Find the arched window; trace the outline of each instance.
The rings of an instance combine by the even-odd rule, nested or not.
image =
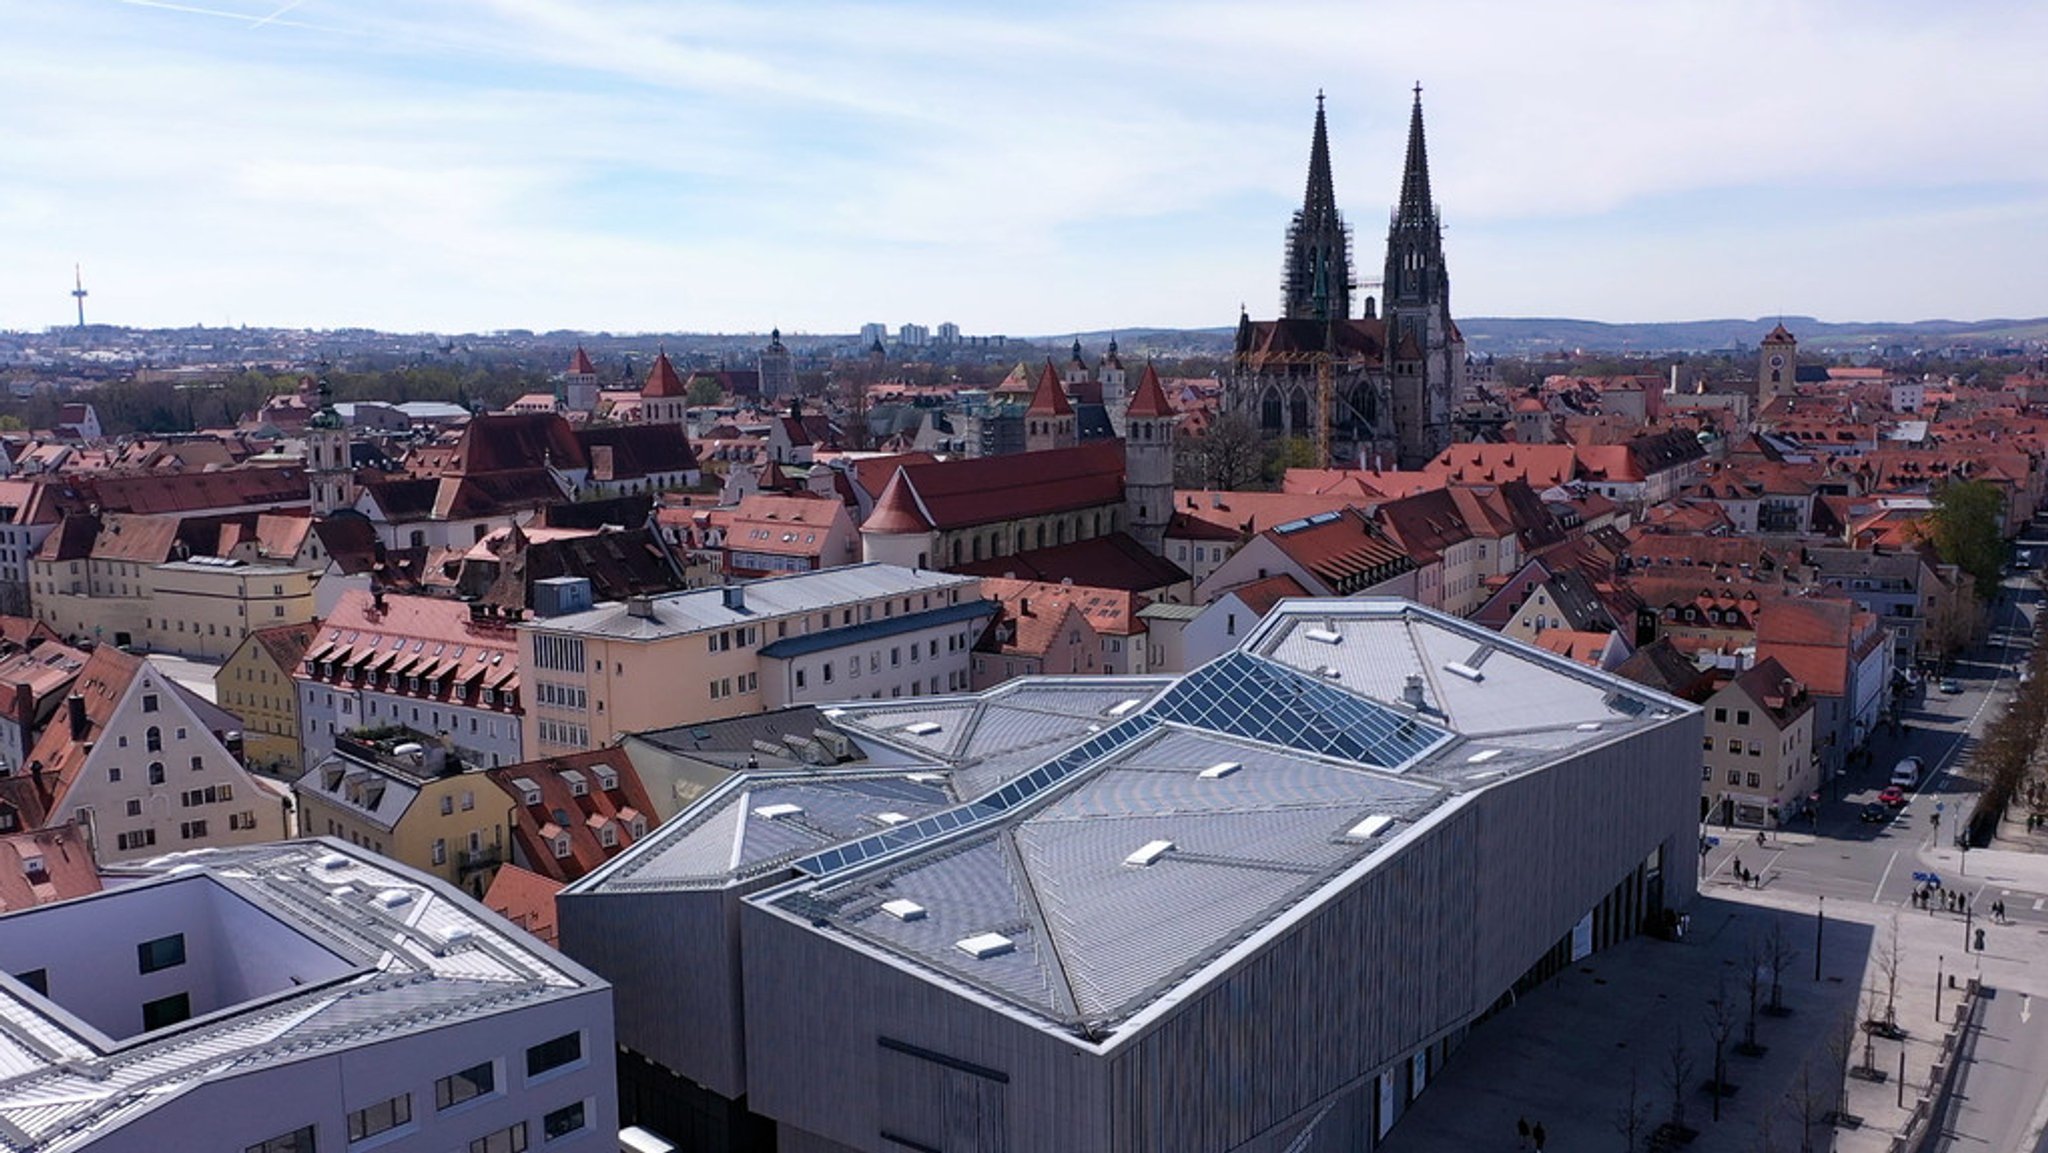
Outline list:
[[[160,752],[162,748],[162,736],[160,728],[151,725],[146,731],[145,741],[147,752]]]
[[[1262,430],[1272,432],[1279,431],[1282,427],[1282,404],[1277,392],[1269,390],[1262,396],[1260,422]]]
[[[1308,398],[1304,393],[1296,391],[1289,401],[1290,432],[1296,435],[1304,434],[1310,428]]]

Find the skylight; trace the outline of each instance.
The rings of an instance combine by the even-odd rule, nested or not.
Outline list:
[[[1348,838],[1356,840],[1365,840],[1376,836],[1392,823],[1395,818],[1384,814],[1375,814],[1367,817],[1349,829],[1346,834]]]
[[[1229,776],[1240,770],[1242,766],[1240,762],[1230,761],[1222,761],[1201,770],[1198,776],[1202,779],[1214,780]]]
[[[937,733],[942,730],[942,725],[936,722],[928,721],[921,721],[903,726],[902,731],[910,735],[923,736]]]
[[[1174,841],[1161,839],[1150,841],[1126,857],[1124,863],[1129,866],[1146,867],[1152,864],[1167,852],[1174,848]]]
[[[1483,681],[1484,673],[1480,670],[1470,665],[1458,662],[1451,662],[1442,666],[1446,671],[1475,683]]]
[[[1343,637],[1341,633],[1330,629],[1317,627],[1304,630],[1304,635],[1307,639],[1326,644],[1336,645],[1342,643]]]
[[[977,959],[984,959],[1003,955],[1014,951],[1014,942],[1008,937],[998,933],[988,932],[964,938],[956,942],[956,947]]]
[[[881,907],[882,911],[900,921],[914,921],[924,919],[926,915],[926,909],[916,902],[906,899],[896,899],[884,903]]]
[[[802,814],[804,810],[802,806],[790,803],[777,803],[759,807],[755,812],[758,817],[770,819],[778,819]]]

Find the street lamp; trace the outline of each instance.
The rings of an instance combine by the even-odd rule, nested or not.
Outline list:
[[[1941,1008],[1944,982],[1943,969],[1945,962],[1945,955],[1938,955],[1935,1017],[1938,1024],[1942,1019]]]

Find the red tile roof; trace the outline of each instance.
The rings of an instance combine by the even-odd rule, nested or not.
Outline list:
[[[575,350],[569,372],[578,375],[596,375],[596,369],[582,346],[578,345]]]
[[[1230,591],[1253,612],[1262,616],[1282,600],[1309,596],[1309,592],[1290,574],[1278,574],[1240,586]]]
[[[1189,580],[1189,574],[1171,562],[1148,551],[1128,534],[1120,533],[949,567],[948,571],[973,575],[1017,578],[1147,593],[1165,589]]]
[[[680,398],[686,396],[687,388],[662,349],[651,367],[641,392],[642,398]]]
[[[508,795],[512,809],[513,837],[530,869],[542,876],[563,883],[576,880],[618,854],[633,843],[632,825],[637,816],[645,833],[658,823],[651,800],[623,748],[613,746],[486,770],[486,775]],[[539,803],[526,804],[524,781],[538,789]],[[566,833],[570,853],[558,855],[554,842]],[[599,831],[610,826],[613,844],[605,845]],[[602,787],[607,770],[614,781],[610,789]],[[579,776],[583,782],[580,794],[572,782]]]
[[[67,823],[51,829],[18,832],[0,837],[0,913],[92,894],[102,889],[97,867],[82,829]]]
[[[85,764],[88,753],[143,664],[143,658],[125,653],[113,645],[101,645],[91,654],[73,684],[72,695],[83,697],[86,725],[83,733],[75,737],[68,719],[68,703],[47,726],[28,755],[32,778],[40,771],[39,783],[45,813],[56,807]]]
[[[1358,509],[1346,509],[1321,521],[1290,528],[1294,521],[1262,533],[1284,553],[1326,585],[1329,592],[1345,596],[1417,567],[1398,545],[1381,533]]]
[[[1128,406],[1127,416],[1148,419],[1172,417],[1175,413],[1167,400],[1154,366],[1149,360],[1144,367],[1139,385]]]
[[[1064,416],[1073,414],[1073,410],[1061,388],[1058,375],[1049,358],[1039,377],[1027,414],[1034,416]]]
[[[509,863],[498,869],[484,898],[484,905],[552,948],[558,944],[556,896],[566,884]]]
[[[1123,499],[1124,454],[1122,441],[1104,440],[1067,448],[1020,454],[903,465],[898,469],[922,518],[933,528],[948,530],[1101,506],[1120,505]],[[896,531],[872,528],[864,523],[863,531]]]
[[[890,479],[862,527],[863,532],[882,534],[909,534],[929,531],[934,526],[924,513],[904,470],[899,469]]]

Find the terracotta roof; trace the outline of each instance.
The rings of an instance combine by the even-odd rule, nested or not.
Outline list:
[[[505,864],[498,869],[483,899],[486,906],[552,948],[558,944],[558,936],[555,897],[566,884],[512,864]]]
[[[1619,676],[1684,699],[1693,699],[1711,679],[1711,674],[1665,638],[1660,638],[1640,648],[1613,671]]]
[[[59,636],[44,623],[30,617],[0,615],[0,647],[13,648],[29,648],[45,642],[60,640]]]
[[[1598,667],[1601,656],[1613,638],[1613,633],[1548,628],[1534,638],[1536,646],[1584,665]]]
[[[287,674],[297,671],[308,648],[319,633],[321,624],[318,620],[296,624],[277,626],[253,630],[249,639],[263,647],[272,663]]]
[[[1796,337],[1786,329],[1783,323],[1778,323],[1771,332],[1764,337],[1762,343],[1771,344],[1796,343]]]
[[[989,622],[976,646],[979,650],[1022,656],[1046,657],[1068,628],[1068,622],[1082,616],[1079,607],[1072,599],[1064,597],[1035,598],[1026,594],[1006,603]],[[1042,672],[1079,672],[1078,661],[1088,651],[1085,647],[1075,653],[1076,668],[1067,669],[1041,669]],[[1053,588],[1032,582],[1013,582]]]
[[[1049,358],[1039,377],[1027,414],[1035,416],[1065,416],[1073,414],[1073,410],[1061,388],[1058,374]]]
[[[1137,614],[1148,602],[1146,598],[1128,590],[1031,580],[985,577],[980,584],[984,596],[1003,603],[1006,614],[1013,614],[1025,598],[1035,604],[1071,603],[1099,634],[1127,636],[1147,631]]]
[[[1520,479],[1539,490],[1557,486],[1574,478],[1577,466],[1575,448],[1568,445],[1471,444],[1453,445],[1425,466],[1425,470],[1448,482],[1483,483]]]
[[[1170,561],[1148,551],[1129,535],[1120,532],[1067,544],[1042,548],[957,566],[948,566],[948,571],[974,575],[1018,578],[1137,592],[1152,592],[1189,580],[1189,574]]]
[[[1174,415],[1174,411],[1168,402],[1153,364],[1149,360],[1142,371],[1140,383],[1127,407],[1127,416],[1145,419],[1167,418]]]
[[[899,475],[909,487],[918,511],[931,527],[947,530],[1100,506],[1120,505],[1123,499],[1124,447],[1121,441],[1095,441],[1075,447],[1006,456],[973,458],[900,466]],[[864,526],[863,531],[889,531]]]
[[[923,511],[904,470],[899,469],[891,478],[862,527],[862,532],[881,534],[907,534],[927,532],[934,527]]]
[[[1814,702],[1806,687],[1776,657],[1766,657],[1733,679],[1731,684],[1760,706],[1766,717],[1781,730],[1791,725],[1812,708]]]
[[[596,369],[583,348],[580,344],[575,348],[569,372],[576,375],[596,375]]]
[[[225,470],[121,476],[64,477],[58,499],[62,506],[82,510],[96,504],[102,512],[149,513],[190,513],[231,509],[303,506],[311,504],[308,478],[303,468],[244,468]]]
[[[1416,567],[1395,542],[1383,535],[1358,509],[1349,509],[1305,522],[1291,522],[1263,532],[1283,553],[1320,580],[1334,595],[1347,595]]]
[[[686,386],[675,370],[663,349],[658,354],[647,376],[641,392],[642,398],[683,398],[687,393]]]
[[[0,837],[0,913],[80,897],[102,890],[100,875],[82,829],[67,823],[51,829],[22,831]]]
[[[576,880],[633,844],[632,821],[638,815],[645,833],[658,824],[650,798],[623,748],[613,746],[561,756],[534,760],[487,770],[486,775],[505,792],[511,803],[514,838],[532,871],[562,883]],[[528,782],[539,791],[539,803],[527,804],[524,794]],[[554,844],[562,834],[568,837],[568,855],[559,855]],[[608,825],[613,831],[609,846],[599,832]],[[602,788],[607,771],[613,779],[613,788]],[[580,777],[581,791],[573,783]]]
[[[1290,598],[1305,597],[1311,594],[1293,576],[1283,573],[1245,584],[1229,591],[1257,615],[1262,616],[1280,601]]]
[[[472,477],[487,473],[538,470],[547,462],[559,469],[587,468],[587,459],[577,435],[569,423],[556,413],[498,413],[474,416],[464,427],[446,471]]]
[[[1384,358],[1384,320],[1379,318],[1354,318],[1329,321],[1300,318],[1241,322],[1235,340],[1235,351],[1253,371],[1261,371],[1264,358],[1279,354],[1330,351],[1337,360],[1361,361],[1377,366]]]
[[[579,429],[573,434],[591,463],[594,478],[606,480],[637,479],[657,474],[685,472],[698,468],[698,461],[682,426],[673,423],[611,425]],[[596,476],[599,455],[608,458],[604,476]]]
[[[72,694],[83,698],[86,723],[84,733],[74,736],[67,716],[59,715],[47,726],[29,753],[31,777],[40,766],[44,811],[55,808],[84,765],[90,749],[143,664],[143,658],[125,653],[113,645],[101,645],[93,651],[74,682]]]
[[[1360,498],[1346,494],[1319,495],[1290,492],[1243,492],[1200,490],[1177,490],[1175,494],[1176,518],[1206,524],[1227,532],[1230,538],[1248,536],[1281,523],[1356,506],[1362,502]],[[1169,536],[1180,537],[1190,534],[1169,531]]]

